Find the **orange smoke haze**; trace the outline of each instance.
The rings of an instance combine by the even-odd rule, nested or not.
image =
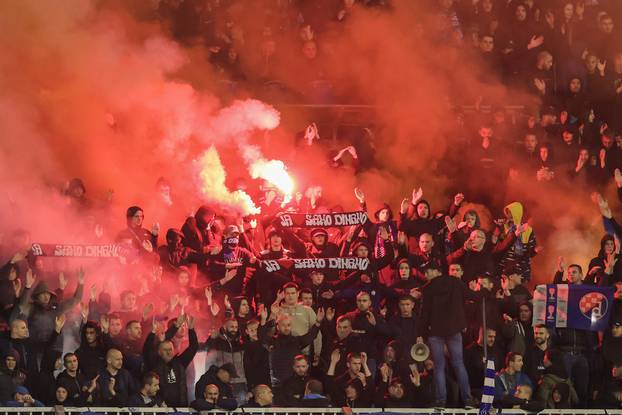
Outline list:
[[[464,178],[449,177],[438,165],[443,155],[456,146],[455,115],[445,97],[458,94],[464,102],[473,102],[477,95],[486,95],[488,102],[503,102],[521,95],[500,86],[480,83],[476,61],[452,46],[442,46],[434,36],[437,26],[435,16],[423,12],[419,1],[397,0],[391,12],[356,10],[345,24],[332,23],[318,38],[318,51],[326,65],[304,62],[296,40],[278,43],[282,58],[275,70],[279,78],[292,89],[303,90],[307,69],[320,69],[333,83],[336,95],[345,102],[363,102],[377,107],[376,118],[365,123],[371,130],[369,151],[378,166],[355,175],[349,167],[337,171],[328,166],[329,157],[355,140],[351,136],[322,137],[319,148],[303,148],[294,142],[295,133],[314,120],[303,110],[297,115],[302,123],[292,128],[271,105],[245,97],[256,95],[250,88],[239,93],[239,99],[224,102],[215,94],[218,77],[203,46],[180,46],[157,24],[136,21],[125,4],[81,0],[66,8],[50,2],[27,0],[0,3],[0,87],[0,124],[4,127],[0,146],[0,208],[4,213],[0,226],[4,236],[17,227],[27,228],[38,242],[74,242],[94,240],[93,223],[105,223],[107,239],[123,228],[125,207],[135,204],[145,206],[146,227],[159,220],[164,228],[177,227],[204,202],[216,202],[242,214],[254,213],[254,203],[225,179],[266,176],[252,171],[254,162],[282,160],[300,192],[310,185],[321,185],[326,201],[354,209],[353,186],[360,186],[368,196],[370,209],[385,200],[397,210],[402,197],[409,197],[413,187],[421,185],[434,210],[445,209],[462,180],[479,180],[477,171]],[[552,190],[541,187],[509,193],[526,198],[526,217],[532,217],[543,251],[535,261],[535,279],[548,280],[556,255],[563,254],[584,264],[598,249],[601,230],[596,210],[583,195],[567,190]],[[68,210],[59,190],[72,176],[84,179],[89,200],[107,216],[85,219],[78,208]],[[165,177],[171,184],[174,203],[165,219],[154,206],[157,178]],[[257,27],[256,16],[251,7],[234,10],[235,16],[250,27]],[[246,65],[249,80],[261,78],[261,66]],[[250,63],[256,54],[250,46],[239,51],[243,61]],[[499,178],[497,193],[507,191],[505,178]],[[469,138],[474,132],[461,132]]]

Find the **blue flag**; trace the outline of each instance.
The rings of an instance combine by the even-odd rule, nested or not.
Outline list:
[[[607,329],[613,306],[613,295],[615,291],[613,287],[601,287],[589,285],[559,284],[552,284],[548,285],[538,285],[534,292],[534,302],[533,325],[543,324],[550,327],[579,329],[595,331],[603,331]]]

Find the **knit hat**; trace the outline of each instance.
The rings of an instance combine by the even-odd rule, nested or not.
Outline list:
[[[325,229],[321,228],[315,228],[310,231],[310,237],[312,238],[317,235],[323,235],[326,237],[328,237],[328,233]]]
[[[17,394],[26,395],[30,394],[27,388],[23,386],[17,386],[15,389],[15,393]]]
[[[356,252],[359,247],[363,246],[367,247],[370,252],[372,249],[372,247],[368,240],[364,238],[358,238],[353,242],[352,247],[352,252]]]
[[[283,238],[283,231],[279,229],[275,228],[272,228],[267,234],[267,239],[269,239],[273,237],[274,236],[278,236],[281,238]]]
[[[175,240],[177,235],[181,239],[185,238],[184,237],[183,233],[179,230],[174,228],[171,228],[167,230],[166,237],[166,241],[168,245],[172,244]]]

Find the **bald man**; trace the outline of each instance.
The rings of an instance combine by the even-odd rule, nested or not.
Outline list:
[[[217,409],[234,410],[237,408],[237,403],[235,399],[223,397],[220,396],[218,385],[213,384],[206,385],[202,399],[197,399],[190,404],[192,408],[198,411],[204,411]]]
[[[123,368],[123,354],[117,349],[112,348],[107,351],[106,358],[106,368],[99,372],[98,385],[98,389],[100,392],[100,398],[99,405],[112,407],[116,406],[123,407],[127,405],[130,395],[139,389],[136,381],[127,370]]]
[[[303,349],[312,343],[318,333],[320,324],[324,317],[324,313],[322,309],[316,316],[316,322],[306,334],[301,336],[295,336],[292,332],[292,320],[290,316],[286,315],[280,315],[276,321],[276,335],[269,337],[269,330],[275,325],[275,320],[272,318],[266,322],[262,320],[262,324],[259,329],[259,337],[263,344],[268,346],[269,354],[269,359],[272,387],[277,388],[281,387],[281,383],[293,374],[292,364],[294,357],[302,353]]]

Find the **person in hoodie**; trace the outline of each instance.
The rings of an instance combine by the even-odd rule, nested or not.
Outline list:
[[[549,349],[545,352],[543,362],[545,367],[545,371],[537,391],[539,400],[544,403],[546,409],[554,409],[559,407],[572,408],[579,403],[579,398],[573,386],[563,360],[563,353],[555,349]],[[556,388],[560,391],[560,385],[565,385],[562,389],[568,388],[568,393],[563,396],[555,398],[553,395]]]
[[[169,228],[166,233],[166,245],[158,247],[158,253],[160,260],[160,264],[167,272],[175,272],[182,266],[189,266],[195,263],[199,268],[204,269],[207,258],[202,252],[198,252],[183,244],[184,240],[184,235],[179,229]]]
[[[421,234],[426,233],[431,234],[436,238],[443,226],[442,218],[433,217],[429,202],[423,199],[423,192],[421,188],[413,190],[411,202],[414,212],[412,217],[408,215],[409,209],[409,204],[407,199],[403,200],[400,209],[400,223],[399,230],[405,233],[409,239],[413,238],[417,242]],[[416,247],[416,242],[412,243],[409,240],[409,246]]]
[[[613,272],[606,279],[601,281],[602,272],[606,269],[606,262],[610,261],[610,257],[618,258],[619,254],[615,253],[615,237],[610,234],[605,234],[600,241],[600,249],[597,256],[591,259],[588,268],[588,275],[583,283],[600,285],[604,283],[606,284],[612,281],[622,281],[622,261],[616,261],[613,267]]]
[[[233,365],[236,375],[232,377],[230,382],[232,386],[234,396],[238,402],[244,403],[247,386],[244,368],[244,354],[242,337],[239,328],[238,321],[234,318],[228,318],[224,322],[221,328],[213,333],[207,341],[204,346],[207,351],[205,367],[217,366],[220,367],[227,363]]]
[[[536,249],[537,243],[535,235],[531,226],[527,222],[522,222],[523,218],[523,207],[521,203],[517,202],[512,202],[504,208],[505,222],[498,229],[498,241],[502,241],[503,247],[496,250],[500,257],[498,270],[500,274],[508,262],[514,263],[522,270],[523,280],[528,283],[531,278],[531,258],[537,254]],[[506,244],[504,243],[507,238],[511,240]]]
[[[230,299],[232,317],[236,319],[238,323],[238,332],[244,335],[246,328],[247,322],[253,319],[257,319],[255,313],[251,306],[249,301],[246,297],[242,296],[237,296]]]
[[[208,384],[205,388],[201,398],[198,398],[192,402],[190,406],[194,409],[198,411],[223,410],[228,411],[232,411],[236,409],[238,405],[235,399],[220,396],[218,385],[212,384]]]
[[[217,386],[219,390],[219,395],[223,398],[229,399],[235,401],[231,379],[235,377],[236,375],[235,369],[231,363],[227,363],[221,366],[213,365],[203,374],[195,385],[195,396],[198,400],[204,394],[200,391],[205,391],[206,387],[211,384]]]
[[[79,303],[82,297],[85,277],[84,269],[78,270],[78,282],[76,290],[72,297],[59,303],[55,301],[56,293],[48,289],[48,284],[44,281],[40,281],[32,290],[31,287],[34,280],[30,281],[30,287],[28,279],[22,292],[19,306],[21,315],[27,316],[30,330],[32,334],[31,339],[40,347],[50,339],[55,327],[55,318],[60,315],[65,313],[70,310]]]
[[[14,355],[14,351],[20,357],[16,361],[17,368],[22,371],[27,375],[30,374],[35,376],[38,371],[36,349],[31,339],[28,325],[25,320],[16,319],[11,322],[8,332],[4,332],[0,338],[0,349],[2,356],[6,357]]]
[[[99,323],[92,321],[87,321],[82,328],[81,333],[81,339],[80,346],[76,349],[75,354],[80,363],[80,373],[89,381],[96,377],[100,370],[103,370],[106,364],[105,357],[108,347],[104,343],[103,335]]]
[[[412,397],[415,392],[414,379],[410,382],[406,383],[399,378],[394,378],[390,380],[384,380],[378,386],[376,394],[376,406],[386,408],[413,408]]]
[[[217,226],[215,219],[215,214],[214,210],[203,204],[194,215],[187,218],[181,229],[184,236],[183,241],[184,245],[190,248],[197,253],[208,253],[218,242],[217,236],[220,231]]]
[[[8,407],[44,407],[43,403],[33,397],[27,388],[23,386],[18,386],[20,387],[15,388],[15,392],[12,399],[4,403]]]
[[[5,375],[10,376],[15,387],[20,386],[24,386],[26,383],[26,373],[19,368],[19,362],[20,358],[19,354],[15,349],[11,349],[3,356],[3,360],[0,366],[0,372],[4,373]]]
[[[369,265],[365,271],[356,271],[352,272],[343,279],[333,284],[333,287],[340,290],[338,298],[347,300],[355,297],[359,292],[364,291],[368,292],[372,297],[374,306],[378,306],[383,298],[393,292],[384,285],[380,283],[380,271],[390,266],[394,258],[394,250],[390,242],[388,233],[385,228],[380,228],[379,233],[385,244],[385,249],[380,252],[381,256],[376,256],[370,243],[366,238],[358,238],[346,241],[342,248],[342,256],[347,256],[352,242],[352,255],[357,258],[365,258],[369,260]],[[353,239],[357,231],[352,235]]]
[[[14,305],[18,303],[16,287],[21,287],[21,280],[19,280],[20,272],[19,266],[14,261],[20,257],[12,259],[3,266],[0,270],[0,320],[9,321],[11,313],[13,310]]]
[[[449,248],[449,252],[452,252],[464,246],[464,244],[469,238],[473,230],[481,229],[481,224],[479,216],[476,210],[472,209],[468,209],[464,214],[460,223],[456,225],[453,221],[448,220],[448,233],[447,240]]]
[[[388,310],[394,314],[399,314],[399,302],[404,296],[409,296],[413,302],[414,307],[421,297],[421,287],[427,282],[417,278],[412,272],[411,266],[407,258],[401,258],[394,267],[397,268],[395,282],[389,287],[393,294],[397,295],[397,298],[389,298],[397,301],[388,301]]]
[[[242,294],[244,281],[246,274],[246,269],[256,263],[257,259],[249,250],[240,246],[240,231],[237,225],[228,225],[223,232],[222,245],[222,249],[217,253],[211,253],[209,257],[209,261],[207,269],[208,275],[211,279],[218,278],[219,283],[214,287],[217,291],[221,291],[230,297],[234,297]],[[227,275],[226,281],[221,280],[222,275],[226,275],[227,270],[232,274]],[[237,271],[233,276],[233,270]]]

